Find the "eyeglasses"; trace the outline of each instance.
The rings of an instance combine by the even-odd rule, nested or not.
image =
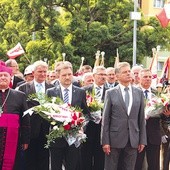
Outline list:
[[[9,66],[12,67],[19,67],[16,65],[14,66]]]
[[[100,73],[96,74],[97,75],[102,76],[106,76],[106,74]]]
[[[115,76],[115,74],[107,74],[107,76]]]

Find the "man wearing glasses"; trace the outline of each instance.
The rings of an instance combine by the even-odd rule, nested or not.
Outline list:
[[[103,170],[104,168],[104,153],[102,149],[102,147],[100,143],[101,123],[101,119],[102,111],[101,109],[101,114],[96,120],[94,116],[93,118],[93,113],[90,114],[90,120],[87,126],[87,128],[85,132],[87,135],[87,139],[82,148],[82,157],[83,167],[82,165],[83,170],[92,170],[90,169],[97,170]],[[106,82],[106,68],[102,66],[98,66],[93,69],[94,84],[93,82],[93,84],[89,86],[83,87],[86,91],[88,93],[92,93],[93,91],[95,95],[94,96],[97,101],[103,103],[104,101],[105,92],[107,89],[104,85]]]

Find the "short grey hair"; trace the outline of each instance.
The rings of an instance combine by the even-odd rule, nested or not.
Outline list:
[[[9,59],[5,62],[6,66],[11,67],[11,66],[13,62],[17,63],[15,59]]]
[[[152,73],[150,69],[146,68],[142,68],[144,69],[141,69],[139,73],[139,77],[141,77],[142,74],[148,72]]]
[[[119,63],[118,63],[117,67],[115,69],[115,74],[120,73],[121,68],[129,66],[127,67],[130,67],[130,64],[127,62],[121,62]]]
[[[115,73],[115,68],[113,67],[110,67],[106,68],[106,73],[109,71],[114,71]]]
[[[58,68],[58,72],[59,74],[61,70],[63,69],[67,69],[70,68],[73,72],[72,64],[70,63],[71,62],[65,61],[63,62],[62,62]]]
[[[101,70],[105,70],[107,69],[103,66],[97,66],[93,68],[93,74],[95,74],[99,71]]]
[[[33,63],[33,71],[35,71],[36,70],[38,66],[43,66],[48,68],[48,64],[45,62],[41,60],[39,60]]]
[[[91,76],[93,76],[93,73],[91,72],[87,72],[86,74],[85,72],[82,78],[83,83],[84,81],[86,78],[86,77]]]

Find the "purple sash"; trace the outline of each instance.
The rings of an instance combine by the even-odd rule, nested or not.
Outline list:
[[[19,115],[15,114],[11,114],[9,113],[7,114],[3,113],[0,118],[0,127],[5,128],[7,128],[7,132],[6,136],[5,147],[3,161],[2,170],[12,170],[14,166],[16,153],[17,149],[18,142],[19,128]]]

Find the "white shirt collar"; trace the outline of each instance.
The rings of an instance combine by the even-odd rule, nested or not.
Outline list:
[[[146,88],[142,88],[143,93],[145,90],[148,90],[149,93],[151,93],[151,88],[145,89]]]
[[[100,88],[103,89],[104,85],[99,86],[94,83],[94,88],[98,87],[102,87]]]
[[[38,84],[42,84],[43,88],[45,88],[45,81],[41,82],[43,83],[38,83],[38,82],[34,80],[34,85],[36,86]]]
[[[123,91],[124,93],[125,86],[124,86],[121,84],[119,84],[121,91]],[[127,87],[129,88],[129,91],[132,91],[132,87],[130,83]]]
[[[69,91],[70,93],[72,90],[72,84],[68,87],[67,88]],[[60,84],[60,86],[63,93],[64,89],[67,89],[65,87]]]

